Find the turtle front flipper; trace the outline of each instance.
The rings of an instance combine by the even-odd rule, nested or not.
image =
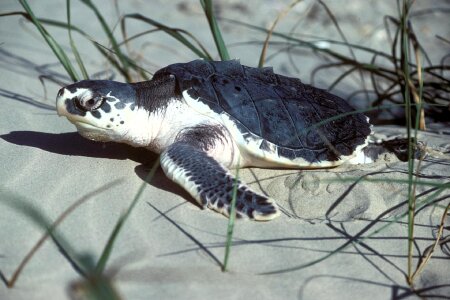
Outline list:
[[[217,161],[206,153],[206,151],[195,145],[185,142],[175,142],[164,151],[161,155],[161,166],[165,173],[169,178],[183,187],[186,191],[202,205],[228,216],[230,215],[231,203],[233,192],[233,188],[237,183],[236,208],[236,217],[246,217],[260,221],[271,220],[279,215],[279,211],[275,202],[271,199],[265,196],[258,194],[236,178]]]

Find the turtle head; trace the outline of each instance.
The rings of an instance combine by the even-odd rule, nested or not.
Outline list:
[[[67,117],[68,120],[76,126],[79,133],[83,136],[89,139],[99,141],[110,141],[123,142],[133,144],[133,140],[138,138],[129,136],[129,132],[133,132],[131,128],[137,110],[136,103],[136,92],[132,85],[128,84],[105,80],[83,80],[60,89],[57,96],[56,104],[58,115]]]

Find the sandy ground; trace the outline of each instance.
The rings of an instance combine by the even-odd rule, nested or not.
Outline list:
[[[407,187],[397,181],[407,179],[407,165],[390,156],[383,156],[376,164],[317,171],[248,169],[241,172],[244,180],[276,199],[283,209],[283,216],[269,223],[237,222],[228,273],[219,271],[223,261],[227,219],[211,211],[199,209],[185,192],[170,181],[158,170],[155,178],[145,189],[140,201],[119,236],[107,269],[110,274],[118,270],[113,280],[119,292],[125,299],[190,299],[194,298],[237,299],[388,299],[419,298],[412,293],[405,280],[407,265],[407,219],[402,217],[393,223],[388,222],[406,211]],[[79,198],[117,179],[123,180],[76,209],[58,228],[78,253],[99,256],[118,218],[127,207],[142,184],[151,163],[157,156],[147,152],[122,145],[94,143],[81,138],[70,123],[56,115],[53,102],[59,86],[47,81],[47,95],[38,79],[39,75],[54,76],[68,82],[62,69],[33,26],[14,17],[0,18],[0,152],[0,195],[6,198],[5,190],[25,198],[26,203],[53,220]],[[52,242],[46,242],[27,266],[13,290],[0,283],[0,299],[67,299],[70,285],[82,279]],[[387,47],[381,16],[395,13],[394,1],[358,1],[343,10],[341,1],[327,1],[350,41],[383,50]],[[11,207],[4,198],[0,203],[0,270],[8,279],[22,259],[43,233],[30,219]],[[119,4],[122,13],[138,12],[170,25],[192,31],[215,53],[208,28],[197,1],[134,1]],[[133,44],[133,48],[146,59],[141,60],[152,71],[171,63],[194,59],[195,55],[178,46],[174,40],[162,34],[155,34]],[[430,263],[416,280],[415,288],[426,298],[450,296],[450,255],[448,246],[437,248]],[[449,158],[440,154],[450,150],[449,128],[444,128],[417,136],[428,145],[429,152],[419,171],[424,181],[449,181]],[[278,1],[220,1],[219,15],[267,27],[286,3]],[[448,189],[437,196],[434,203],[418,211],[415,228],[416,246],[414,266],[426,247],[433,243],[444,205],[449,203]],[[280,31],[288,32],[301,16],[300,32],[337,38],[336,31],[321,8],[307,15],[312,1],[304,1],[280,26]],[[233,57],[239,57],[244,64],[256,65],[260,46],[237,44],[244,41],[264,40],[264,35],[224,22],[222,27]],[[446,50],[433,40],[434,34],[449,37],[448,15],[436,13],[432,18],[418,18],[416,27],[422,39],[428,42],[432,59],[442,57]],[[321,60],[305,51],[293,64],[283,53],[268,61],[278,72],[301,77],[308,83],[311,70]],[[73,22],[102,42],[105,38],[95,17],[79,1],[73,1]],[[38,16],[65,21],[65,6],[58,1],[37,1],[31,4]],[[87,60],[89,73],[104,71],[107,64],[89,43],[77,36],[80,52]],[[404,135],[404,129],[393,127],[375,127],[379,138]],[[417,186],[418,204],[428,200],[436,191],[431,185]],[[8,0],[0,3],[0,12],[22,10],[16,1]],[[325,86],[333,80],[331,72],[316,76],[316,85]],[[67,34],[64,30],[50,29],[59,42],[68,47]],[[112,25],[118,19],[111,4],[102,10]],[[130,23],[130,30],[135,33],[149,28],[144,24]],[[337,91],[343,95],[355,82],[342,83]],[[301,268],[341,248],[340,252],[320,262]],[[373,183],[360,178],[385,181]],[[449,9],[448,1],[438,4]],[[376,231],[388,224],[380,233]]]

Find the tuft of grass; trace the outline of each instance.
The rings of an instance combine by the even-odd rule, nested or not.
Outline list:
[[[133,72],[137,72],[140,78],[148,81],[147,71],[138,65],[140,64],[127,55],[122,51],[121,46],[126,45],[131,39],[126,39],[125,19],[133,19],[145,22],[155,27],[156,29],[137,34],[132,38],[134,39],[152,32],[161,31],[171,36],[199,57],[208,60],[212,60],[213,58],[202,44],[193,34],[186,30],[167,26],[150,18],[137,14],[128,14],[122,17],[120,21],[124,41],[118,42],[113,33],[113,29],[109,26],[98,8],[91,0],[79,0],[83,3],[94,13],[107,37],[112,49],[97,42],[85,32],[71,24],[70,9],[71,4],[70,0],[66,0],[67,23],[49,19],[41,19],[36,17],[28,4],[27,0],[18,0],[24,8],[25,12],[16,12],[0,14],[0,16],[22,15],[33,23],[39,31],[66,71],[70,78],[74,81],[80,80],[78,73],[72,64],[68,56],[61,47],[45,29],[43,24],[67,29],[72,52],[78,65],[84,79],[88,79],[89,77],[81,56],[73,40],[72,33],[73,30],[89,40],[114,68],[124,77],[127,82],[132,82],[134,77]],[[212,8],[212,0],[201,1],[210,26],[212,34],[217,46],[220,55],[223,60],[229,60],[229,55]]]
[[[92,274],[91,273],[88,277],[80,281],[72,282],[69,286],[67,290],[69,295],[71,299],[106,300],[118,300],[123,299],[117,290],[111,279],[108,276]]]
[[[415,109],[421,109],[421,129],[425,129],[425,117],[426,113],[445,120],[445,107],[450,104],[450,80],[438,72],[450,71],[450,65],[445,65],[443,59],[440,65],[435,65],[428,59],[424,48],[418,41],[411,27],[408,28],[407,34],[416,49],[420,49],[426,59],[427,66],[422,65],[419,67],[417,63],[409,62],[409,82],[405,82],[405,77],[400,63],[401,59],[397,54],[401,52],[400,33],[400,21],[393,17],[387,16],[386,30],[390,36],[388,24],[396,25],[396,33],[392,40],[391,53],[376,50],[346,41],[340,41],[313,36],[309,36],[309,39],[299,37],[298,35],[286,34],[275,31],[271,32],[272,37],[280,39],[270,43],[280,49],[276,55],[297,48],[304,48],[321,55],[329,62],[318,67],[311,73],[311,83],[314,84],[314,80],[320,71],[325,71],[331,68],[347,68],[330,86],[329,90],[337,86],[340,82],[356,72],[361,72],[370,78],[371,87],[363,90],[357,90],[349,95],[348,100],[362,93],[372,95],[370,106],[374,108],[387,103],[396,104],[404,104],[404,93],[402,88],[405,84],[409,85],[415,103],[423,106],[417,105]],[[332,47],[322,47],[324,43],[329,45],[346,46],[373,56],[369,61],[361,61],[356,58],[340,53]],[[222,18],[221,20],[232,24],[268,34],[270,30],[263,27],[237,20]],[[387,122],[397,124],[404,123],[403,119],[399,121],[395,115],[389,120],[379,120],[380,123]],[[417,86],[422,86],[421,98],[417,90]],[[263,42],[250,42],[263,45]]]

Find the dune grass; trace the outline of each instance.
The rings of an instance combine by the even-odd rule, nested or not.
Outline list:
[[[275,31],[275,27],[300,0],[292,2],[283,12],[279,14],[269,29],[240,21],[220,19],[219,21],[266,33],[266,39],[261,43],[262,47],[258,65],[262,67],[267,61],[269,47],[282,47],[281,52],[296,47],[305,48],[325,56],[330,62],[316,69],[312,76],[312,80],[320,71],[338,67],[350,67],[330,84],[330,91],[346,78],[355,72],[359,72],[363,90],[352,93],[350,97],[363,93],[375,95],[374,99],[364,111],[387,109],[394,107],[405,107],[405,129],[409,141],[408,150],[408,177],[403,181],[408,187],[408,213],[394,217],[388,224],[366,235],[356,234],[357,240],[352,240],[319,259],[293,268],[297,270],[321,262],[338,253],[353,243],[376,234],[401,218],[408,216],[407,273],[407,282],[412,286],[417,275],[424,269],[434,250],[440,242],[445,218],[450,206],[444,208],[438,236],[435,242],[425,253],[424,258],[414,271],[413,266],[414,214],[419,208],[429,204],[442,192],[450,189],[449,184],[440,182],[424,182],[414,175],[419,173],[420,162],[416,165],[414,159],[414,150],[418,130],[426,130],[426,108],[431,109],[450,103],[450,99],[439,92],[449,92],[449,80],[437,72],[450,69],[446,64],[434,65],[429,61],[424,47],[420,45],[411,26],[409,18],[413,1],[405,0],[399,1],[398,17],[386,17],[386,28],[393,25],[395,33],[392,40],[391,53],[382,52],[349,42],[340,28],[338,22],[324,2],[319,1],[331,19],[343,41],[318,38],[312,41]],[[71,1],[66,0],[67,10],[67,22],[37,18],[26,0],[19,0],[25,11],[0,14],[0,16],[22,15],[33,23],[56,57],[72,81],[90,78],[89,74],[72,36],[73,33],[79,34],[93,44],[115,70],[128,82],[148,78],[150,73],[135,59],[122,48],[129,47],[128,42],[155,32],[163,32],[200,58],[212,60],[213,56],[194,34],[184,29],[170,27],[149,17],[138,14],[126,14],[120,20],[120,27],[123,41],[119,41],[113,28],[109,26],[98,7],[91,0],[80,0],[96,18],[107,38],[109,45],[102,45],[87,33],[72,24],[70,11]],[[144,190],[145,182],[132,201],[126,212],[120,217],[105,246],[101,256],[94,267],[77,263],[84,274],[93,274],[103,276],[116,239]],[[220,29],[219,23],[214,13],[213,0],[200,0],[219,57],[223,60],[229,59],[230,55]],[[232,240],[235,212],[236,186],[233,190],[232,206],[226,236],[223,270],[227,269]],[[67,53],[45,28],[47,26],[57,27],[67,30],[72,53]],[[128,38],[126,27],[126,20],[133,20],[148,23],[151,29]],[[416,202],[416,186],[423,184],[437,187],[437,191],[424,201]],[[37,221],[40,225],[47,229],[46,235],[51,237],[61,245],[66,245],[65,238],[53,236],[53,231],[66,215],[60,221],[56,221],[52,224],[47,221]],[[349,56],[328,47],[322,47],[319,42],[325,42],[331,45],[345,45],[349,50]],[[372,55],[372,59],[368,62],[358,60],[353,51],[363,51]],[[155,164],[149,174],[146,181],[150,181],[159,164]],[[391,63],[391,68],[379,63],[380,58]],[[10,281],[13,286],[23,265]],[[34,218],[35,213],[27,212],[27,217]],[[370,92],[366,86],[367,77],[371,86]],[[76,62],[78,69],[72,64],[72,56]],[[412,46],[414,61],[410,58]],[[113,290],[110,286],[104,288],[108,291]],[[278,41],[271,41],[272,37],[276,37]],[[422,61],[428,62],[426,67]]]
[[[425,118],[425,107],[439,109],[450,102],[450,98],[443,96],[436,97],[437,93],[429,90],[448,91],[450,81],[434,72],[438,70],[450,70],[449,66],[441,65],[433,66],[429,60],[424,48],[419,43],[412,28],[409,18],[410,11],[414,1],[404,0],[398,2],[398,18],[390,17],[385,18],[396,26],[391,55],[368,48],[349,43],[340,29],[337,21],[329,9],[323,1],[319,1],[332,20],[343,41],[317,39],[319,40],[312,42],[274,31],[275,25],[282,14],[278,16],[270,30],[251,24],[234,20],[224,20],[231,23],[267,33],[267,37],[264,43],[259,65],[263,65],[269,39],[272,35],[285,40],[289,43],[288,47],[281,50],[291,49],[292,45],[311,49],[337,61],[329,63],[316,69],[318,71],[329,68],[350,66],[349,70],[344,72],[330,85],[329,90],[333,89],[337,84],[355,71],[359,71],[364,94],[368,93],[365,84],[363,72],[370,76],[373,90],[371,92],[377,95],[371,107],[359,110],[356,112],[367,112],[373,110],[389,109],[399,105],[405,108],[405,130],[408,141],[408,175],[406,180],[408,195],[408,220],[407,267],[407,283],[413,287],[415,278],[425,266],[429,259],[422,259],[414,271],[413,267],[414,245],[414,219],[417,208],[416,201],[416,186],[421,183],[435,185],[440,192],[450,189],[449,184],[444,182],[421,182],[415,174],[419,174],[420,162],[415,166],[414,154],[417,147],[417,131],[426,129]],[[273,274],[282,272],[302,269],[322,261],[338,253],[352,243],[348,243],[339,248],[322,258],[287,270],[272,271],[266,274]],[[348,46],[351,56],[346,56],[331,49],[319,47],[319,42]],[[361,50],[372,54],[374,58],[368,63],[358,61],[352,49]],[[376,63],[378,57],[383,57],[392,63],[394,69],[389,69]],[[342,116],[338,115],[305,129],[306,132]],[[382,90],[379,83],[380,79],[389,82],[386,89]],[[423,55],[429,63],[429,67],[423,67],[422,62]],[[415,61],[411,61],[410,47],[413,48]],[[424,94],[424,86],[434,86],[425,93]],[[381,231],[377,230],[363,238],[369,237]],[[380,105],[387,100],[393,105]],[[428,75],[429,81],[424,83],[424,75]],[[439,243],[439,235],[432,249]],[[426,203],[431,203],[435,197],[431,197]],[[448,211],[444,209],[442,220]],[[277,45],[287,45],[280,41]],[[393,222],[399,221],[396,217]],[[381,178],[381,182],[387,181]],[[312,76],[317,75],[314,71]],[[406,216],[401,214],[400,218]]]
[[[52,222],[38,209],[28,204],[30,202],[18,195],[10,191],[1,191],[2,199],[2,203],[18,211],[31,220],[45,231],[44,235],[41,237],[35,245],[27,254],[13,273],[9,280],[3,273],[2,276],[7,286],[11,289],[15,284],[24,268],[38,250],[50,236],[60,250],[82,276],[86,276],[92,271],[93,266],[87,263],[93,259],[84,257],[84,258],[74,250],[69,241],[63,234],[57,234],[56,229],[65,219],[81,205],[94,198],[99,194],[122,182],[124,180],[115,180],[89,193],[77,200],[62,213],[56,220]]]
[[[125,19],[129,18],[143,21],[170,35],[201,58],[212,60],[212,58],[203,45],[190,33],[182,29],[171,28],[144,16],[137,14],[125,15],[121,21],[122,34],[125,42],[119,43],[116,39],[112,31],[99,10],[91,0],[81,0],[96,16],[108,38],[112,49],[99,44],[92,39],[89,35],[71,24],[70,0],[66,0],[67,14],[67,23],[37,18],[26,0],[19,0],[25,12],[16,12],[0,14],[0,16],[22,15],[34,24],[73,82],[81,79],[67,54],[45,28],[43,24],[65,28],[68,30],[71,49],[82,75],[82,79],[89,79],[88,73],[72,37],[72,31],[76,31],[93,42],[96,47],[119,73],[129,82],[133,79],[130,69],[137,71],[143,79],[148,79],[142,69],[137,67],[137,63],[123,53],[120,46],[127,43],[125,27]],[[72,249],[64,236],[55,236],[54,231],[59,224],[73,211],[81,204],[96,194],[104,190],[103,188],[96,191],[79,200],[65,211],[54,223],[50,223],[43,215],[30,207],[26,207],[23,212],[28,217],[35,220],[38,225],[47,229],[46,233],[30,251],[9,280],[2,274],[5,283],[9,288],[13,287],[23,269],[48,236],[52,237],[54,241],[63,251],[75,267],[86,280],[75,284],[71,288],[71,292],[82,295],[91,299],[120,299],[112,283],[105,274],[105,269],[114,247],[115,242],[125,222],[136,205],[147,183],[151,180],[160,164],[158,159],[151,169],[147,177],[126,211],[118,220],[95,267],[86,263],[93,261],[93,258],[81,258]],[[212,9],[212,0],[201,1],[220,55],[224,59],[230,58]],[[223,270],[225,271],[230,249],[235,216],[236,186],[233,192],[233,198],[231,211],[230,224],[228,228],[227,248]],[[185,36],[194,41],[197,45],[192,44]]]
[[[70,60],[65,52],[62,48],[47,31],[36,17],[33,12],[31,8],[26,0],[18,0],[24,9],[28,16],[49,46],[65,70],[73,81],[78,81],[80,77],[77,73]]]
[[[0,191],[2,196],[2,203],[3,203],[20,212],[26,217],[34,221],[37,225],[45,230],[44,234],[27,254],[9,279],[0,270],[0,276],[8,288],[13,288],[21,273],[37,251],[41,247],[48,237],[51,237],[53,241],[78,273],[83,277],[83,281],[75,282],[71,287],[71,293],[82,294],[85,299],[119,299],[121,298],[117,292],[111,279],[106,272],[106,265],[112,253],[115,241],[118,235],[132,211],[138,202],[146,186],[152,179],[159,165],[159,159],[157,159],[126,211],[118,220],[96,264],[94,256],[77,253],[69,242],[70,238],[60,234],[56,234],[57,227],[73,212],[81,205],[94,198],[99,194],[122,182],[124,180],[115,180],[87,194],[76,201],[63,212],[55,221],[51,222],[42,212],[28,204],[28,202],[10,191]]]

